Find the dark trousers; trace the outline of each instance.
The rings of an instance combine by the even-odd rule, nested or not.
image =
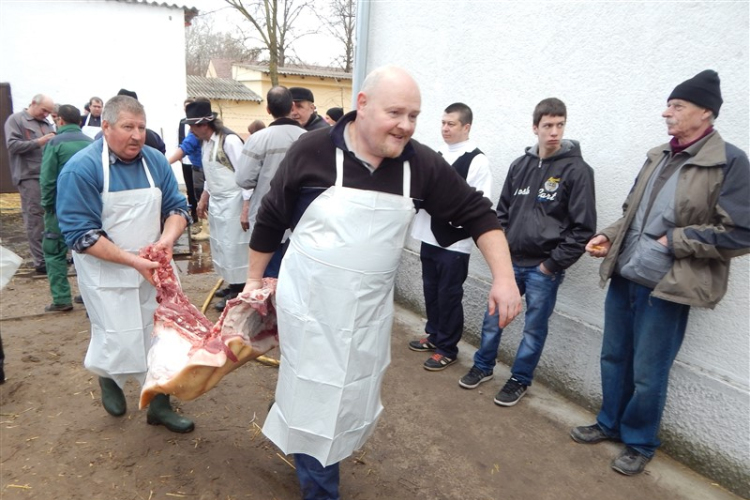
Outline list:
[[[196,200],[200,200],[202,194],[204,189],[205,179],[204,171],[193,166],[192,171],[192,179],[193,183],[194,193]]]
[[[191,215],[194,221],[197,221],[197,200],[195,192],[195,188],[193,180],[193,174],[192,165],[183,163],[181,163],[182,167],[182,171],[187,193],[188,201],[190,207]]]
[[[462,337],[464,322],[464,314],[462,305],[463,291],[463,284],[467,277],[470,255],[445,249],[422,242],[420,254],[420,258],[422,265],[423,286],[427,319],[425,330],[428,335],[428,341],[435,345],[437,353],[450,358],[455,358],[458,353],[458,343]]]
[[[302,454],[294,454],[294,458],[296,471],[300,484],[303,500],[339,500],[339,462],[325,467],[316,459],[308,455]]]
[[[289,244],[289,240],[288,240],[278,248],[274,253],[271,259],[264,272],[264,278],[278,278],[280,270],[281,262]]]
[[[22,213],[30,250],[33,260],[34,267],[40,267],[45,264],[42,243],[44,227],[44,210],[41,205],[41,191],[38,179],[27,179],[20,182],[17,187],[20,194]]]
[[[667,397],[669,373],[683,341],[689,314],[690,306],[664,300],[651,296],[653,290],[614,274],[611,279],[605,302],[605,317],[601,358],[602,406],[596,422],[607,435],[620,438],[622,442],[648,457],[653,456],[660,443],[658,436],[661,420]]]
[[[4,362],[5,358],[4,353],[2,342],[2,338],[0,336],[0,383],[3,383],[5,381]]]

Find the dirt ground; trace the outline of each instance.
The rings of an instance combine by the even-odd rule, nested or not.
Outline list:
[[[286,457],[259,432],[275,387],[277,369],[252,362],[232,373],[210,392],[191,402],[176,402],[179,409],[196,422],[195,432],[181,436],[146,424],[145,411],[136,410],[139,388],[131,381],[125,390],[130,407],[125,417],[113,418],[103,411],[96,377],[82,367],[89,338],[89,326],[83,305],[68,313],[43,314],[43,307],[50,302],[46,279],[32,276],[25,269],[18,274],[0,296],[0,324],[6,357],[6,383],[0,386],[0,499],[79,499],[126,500],[177,499],[299,499],[299,490],[290,457]],[[727,499],[738,498],[663,455],[658,455],[645,474],[630,479],[612,472],[607,464],[620,448],[612,443],[583,447],[572,442],[567,434],[570,425],[588,423],[594,417],[536,384],[521,403],[511,409],[494,406],[492,397],[507,376],[507,367],[500,366],[495,380],[474,391],[461,390],[455,382],[470,367],[470,348],[462,345],[461,364],[433,374],[420,367],[426,356],[406,350],[406,342],[420,335],[422,319],[399,308],[393,334],[393,359],[383,387],[385,412],[374,435],[363,449],[342,463],[341,492],[344,499],[372,500],[379,499],[613,499]],[[19,213],[0,213],[0,235],[5,246],[28,258]],[[200,307],[218,278],[212,273],[184,274],[180,277],[188,296]],[[179,264],[182,270],[206,268],[195,260]],[[208,318],[215,320],[219,314],[211,311]]]

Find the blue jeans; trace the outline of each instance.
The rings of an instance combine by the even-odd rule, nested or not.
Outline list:
[[[531,385],[535,369],[541,356],[548,333],[548,321],[554,309],[558,289],[564,278],[564,270],[549,276],[542,273],[538,266],[521,267],[513,264],[515,279],[521,295],[525,295],[526,305],[523,334],[511,371],[513,377],[524,385]],[[481,344],[474,357],[474,366],[485,372],[492,372],[494,368],[503,330],[498,325],[499,319],[497,314],[491,315],[486,310],[481,335]]]
[[[628,445],[647,457],[653,456],[660,443],[658,435],[662,414],[666,400],[670,369],[683,341],[689,313],[689,306],[659,299],[651,296],[653,290],[614,274],[611,280],[605,303],[605,319],[601,360],[602,392],[603,396],[602,407],[597,417],[597,423],[604,432]]]
[[[429,342],[436,346],[436,353],[455,359],[458,354],[458,344],[463,334],[464,320],[464,313],[462,304],[463,292],[463,285],[468,275],[469,261],[470,255],[463,253],[449,250],[422,242],[420,253],[420,258],[422,265],[423,289],[425,301],[427,320],[425,330],[428,335]]]
[[[319,461],[311,456],[303,454],[294,454],[294,458],[296,471],[300,484],[303,500],[339,500],[339,463],[333,464],[327,467],[323,467]]]

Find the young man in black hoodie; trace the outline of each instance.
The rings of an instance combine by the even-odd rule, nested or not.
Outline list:
[[[521,293],[525,295],[527,306],[522,340],[511,370],[512,375],[493,401],[500,406],[513,406],[525,395],[541,355],[548,332],[548,321],[554,309],[558,289],[563,280],[566,269],[578,260],[584,252],[586,244],[596,231],[596,208],[593,170],[582,158],[579,142],[563,139],[567,116],[565,104],[557,98],[548,98],[538,103],[533,114],[533,130],[538,139],[538,144],[526,149],[526,153],[511,164],[497,207],[497,214],[508,240],[517,284]],[[486,312],[481,335],[481,345],[474,357],[474,364],[470,370],[459,382],[460,387],[472,389],[492,378],[502,332],[497,319]]]

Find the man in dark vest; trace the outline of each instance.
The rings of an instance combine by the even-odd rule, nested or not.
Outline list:
[[[535,369],[541,356],[548,332],[548,323],[555,306],[558,289],[564,278],[565,270],[578,260],[585,250],[586,244],[596,230],[596,216],[594,174],[592,169],[583,159],[578,141],[563,140],[567,116],[566,105],[556,97],[541,100],[533,112],[533,130],[538,139],[537,145],[526,149],[526,153],[511,164],[497,207],[498,217],[508,239],[517,285],[527,304],[522,338],[511,371],[512,376],[494,398],[496,405],[513,406],[524,396],[532,381]],[[502,331],[494,318],[486,311],[481,334],[481,345],[474,357],[474,364],[468,373],[458,383],[463,388],[472,389],[492,378]]]
[[[457,361],[459,342],[463,333],[464,317],[462,304],[463,284],[468,275],[469,257],[474,244],[468,232],[462,228],[453,226],[449,221],[437,220],[422,210],[416,215],[412,230],[412,237],[422,241],[420,254],[427,321],[425,329],[427,336],[409,343],[409,349],[419,352],[436,351],[433,355],[424,362],[424,369],[432,371],[442,370]],[[443,115],[441,131],[445,144],[439,152],[472,187],[483,193],[489,200],[492,183],[492,178],[487,158],[469,138],[473,117],[471,109],[463,103],[454,103],[446,108]]]
[[[190,130],[201,142],[203,172],[205,177],[205,186],[197,205],[197,214],[200,219],[208,219],[210,230],[210,246],[214,269],[229,287],[222,292],[222,300],[215,305],[216,309],[223,310],[227,301],[242,292],[247,278],[249,233],[245,231],[241,225],[243,201],[242,190],[235,181],[235,168],[239,165],[243,147],[243,142],[237,134],[224,126],[222,120],[213,112],[209,100],[197,100],[187,105],[185,122],[190,126]]]

